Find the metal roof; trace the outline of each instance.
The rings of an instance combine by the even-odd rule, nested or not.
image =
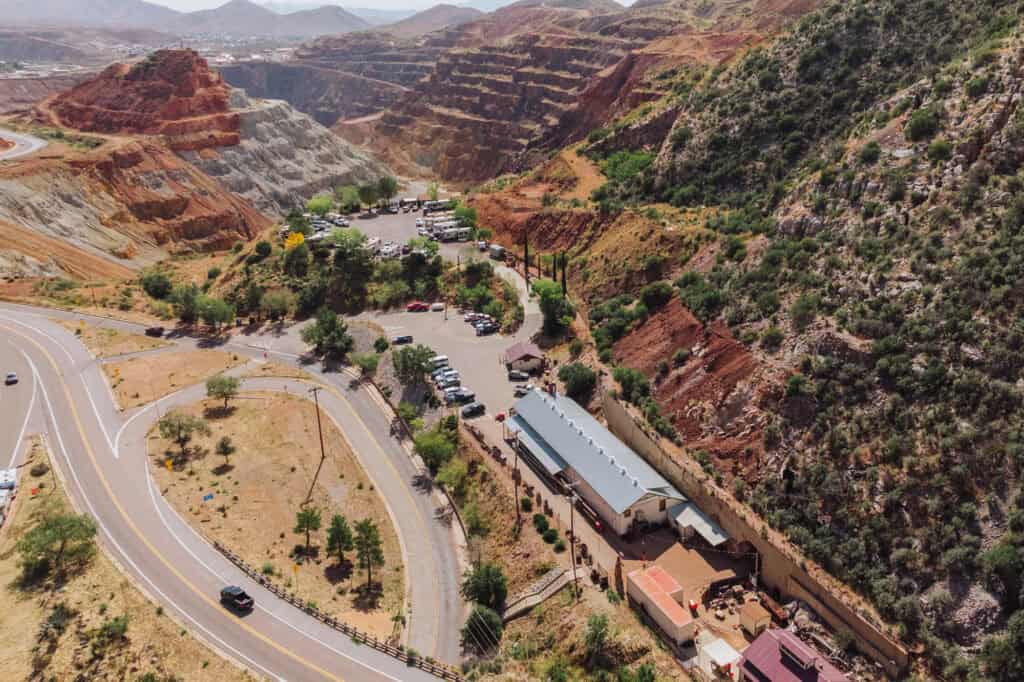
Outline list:
[[[671,484],[574,401],[562,395],[553,396],[535,389],[515,403],[516,421],[529,427],[531,439],[546,453],[553,453],[591,487],[617,513],[621,513],[649,494],[681,500],[686,499]]]
[[[729,535],[716,523],[694,504],[688,500],[669,509],[669,516],[681,527],[691,527],[707,541],[711,546],[716,547],[729,539]]]
[[[508,423],[510,431],[518,434],[519,442],[527,447],[527,448],[552,477],[566,469],[566,463],[533,429],[518,413]]]

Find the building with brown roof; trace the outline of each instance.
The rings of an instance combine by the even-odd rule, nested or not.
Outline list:
[[[740,664],[740,680],[756,682],[848,682],[848,677],[836,668],[821,654],[788,630],[770,629],[763,633],[744,651]]]

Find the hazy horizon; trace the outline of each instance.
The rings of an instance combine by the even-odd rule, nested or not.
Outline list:
[[[312,4],[321,5],[336,5],[349,8],[360,8],[380,10],[423,10],[441,3],[459,5],[466,4],[466,0],[371,0],[301,0],[274,0],[274,4],[293,4],[299,6],[306,6]],[[216,8],[227,3],[229,0],[146,0],[149,2],[185,12]],[[620,4],[627,5],[632,4],[632,0],[618,0]],[[260,5],[267,4],[267,0],[251,0]]]

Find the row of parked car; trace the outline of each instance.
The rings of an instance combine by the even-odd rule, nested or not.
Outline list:
[[[447,356],[436,356],[430,361],[434,367],[432,378],[437,389],[443,392],[444,400],[447,405],[462,405],[461,413],[464,418],[470,418],[482,415],[486,410],[485,406],[476,400],[475,393],[466,387],[461,386],[461,377],[458,371],[451,366]]]
[[[470,312],[464,316],[464,320],[474,327],[477,336],[484,336],[496,333],[501,329],[500,323],[491,316],[482,313]]]

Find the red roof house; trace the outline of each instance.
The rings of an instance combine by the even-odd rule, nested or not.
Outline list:
[[[848,682],[848,678],[836,668],[821,654],[798,638],[795,634],[787,630],[769,629],[764,632],[744,651],[740,664],[741,681],[768,682]]]

